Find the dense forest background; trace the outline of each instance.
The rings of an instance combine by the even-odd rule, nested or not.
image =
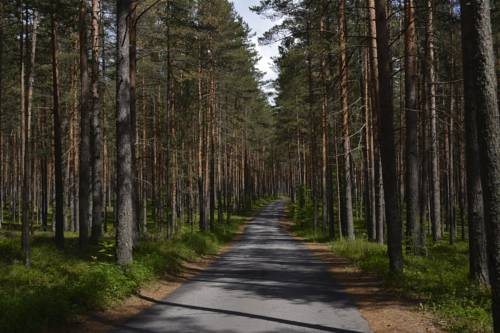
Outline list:
[[[470,280],[492,292],[495,328],[500,327],[500,186],[498,90],[500,37],[499,9],[494,1],[416,0],[395,1],[365,0],[313,1],[263,0],[251,10],[277,22],[259,41],[279,44],[279,55],[274,61],[278,77],[275,82],[264,82],[256,67],[258,59],[250,30],[227,0],[160,0],[57,0],[0,1],[0,224],[2,239],[21,239],[22,261],[28,267],[33,264],[31,242],[39,235],[49,235],[60,250],[77,244],[80,254],[109,240],[118,265],[132,264],[134,249],[152,237],[174,240],[186,231],[215,232],[218,226],[230,224],[231,216],[250,209],[258,199],[285,195],[291,199],[290,215],[311,229],[315,236],[335,240],[356,238],[387,245],[388,267],[394,275],[404,271],[405,255],[428,256],[434,244],[465,242]],[[265,85],[273,86],[275,93],[265,94]]]
[[[168,225],[169,233],[175,233],[181,222],[194,223],[193,213],[199,202],[203,210],[199,225],[204,231],[214,224],[214,208],[249,206],[250,198],[264,192],[264,186],[271,187],[269,177],[259,183],[259,188],[250,188],[258,170],[266,168],[271,152],[266,150],[271,135],[272,117],[266,98],[259,88],[259,74],[254,68],[256,53],[249,41],[250,31],[227,2],[197,3],[193,1],[131,3],[133,14],[126,23],[131,46],[127,52],[130,59],[121,59],[130,65],[130,92],[126,98],[130,100],[129,125],[132,160],[127,160],[134,179],[129,190],[133,191],[135,232],[145,231],[148,214],[155,223]],[[91,239],[96,242],[107,227],[108,214],[119,214],[110,207],[116,204],[116,189],[121,177],[115,169],[125,160],[116,161],[120,145],[120,115],[116,115],[117,100],[117,62],[115,4],[111,2],[45,2],[7,2],[3,3],[2,102],[2,223],[21,223],[25,215],[31,227],[45,229],[52,227],[57,231],[79,231],[82,247]],[[57,244],[63,246],[62,235]]]

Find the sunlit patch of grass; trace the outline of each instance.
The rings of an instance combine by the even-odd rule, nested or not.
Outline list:
[[[350,259],[363,270],[376,273],[383,278],[386,286],[405,296],[421,301],[424,307],[436,313],[437,318],[443,319],[449,330],[459,332],[489,332],[492,326],[490,295],[489,290],[470,281],[468,277],[468,260],[467,245],[464,241],[451,246],[444,241],[429,247],[427,256],[405,255],[405,267],[403,273],[397,276],[392,275],[388,269],[387,246],[361,240],[354,241],[338,241],[330,243],[332,251]]]
[[[427,246],[427,256],[404,255],[405,264],[403,273],[396,276],[389,271],[389,263],[387,255],[387,246],[367,241],[362,236],[367,236],[356,232],[360,239],[349,241],[340,239],[330,243],[331,250],[336,253],[352,260],[354,264],[364,271],[374,273],[381,277],[386,287],[402,295],[420,301],[423,307],[435,313],[437,318],[445,324],[447,329],[454,332],[490,332],[492,328],[490,290],[473,282],[469,279],[468,268],[469,259],[467,242],[462,241],[451,245],[446,241],[441,241]],[[310,241],[327,241],[325,237],[319,236],[313,229],[310,216],[311,212],[305,207],[301,210],[297,209],[297,204],[289,204],[289,210],[290,216],[295,222],[291,232]],[[362,227],[364,221],[357,221],[357,226]]]

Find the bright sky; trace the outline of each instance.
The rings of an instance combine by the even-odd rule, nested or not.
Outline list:
[[[272,80],[276,78],[277,74],[273,69],[273,64],[272,57],[278,56],[278,43],[274,43],[270,45],[263,46],[258,44],[258,38],[260,37],[268,30],[277,23],[265,18],[264,18],[249,10],[249,7],[256,5],[261,1],[257,0],[229,0],[233,3],[236,10],[256,35],[253,38],[257,50],[261,58],[258,64],[258,69],[265,74],[264,80]],[[265,90],[269,92],[269,89]]]

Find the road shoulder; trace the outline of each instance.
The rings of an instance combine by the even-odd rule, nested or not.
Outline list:
[[[301,242],[316,256],[328,264],[330,273],[335,281],[341,285],[347,294],[352,298],[362,315],[368,322],[374,332],[414,333],[427,332],[445,332],[434,323],[434,318],[429,314],[419,309],[417,302],[402,298],[383,288],[381,280],[372,274],[361,271],[347,259],[334,254],[330,249],[328,244],[309,242],[300,237],[294,235],[291,231],[292,222],[285,217],[280,220],[281,227],[289,233],[295,239]]]
[[[134,316],[151,307],[152,303],[146,299],[163,299],[167,297],[186,282],[186,281],[195,277],[202,272],[222,255],[231,249],[232,246],[241,238],[248,223],[254,218],[255,215],[248,218],[246,222],[241,224],[233,240],[221,247],[216,255],[205,256],[195,261],[184,263],[180,274],[174,276],[170,275],[166,275],[160,279],[151,282],[138,290],[136,294],[129,297],[108,309],[81,316],[72,324],[61,329],[58,333],[66,332],[79,333],[101,333],[108,332],[120,326]]]

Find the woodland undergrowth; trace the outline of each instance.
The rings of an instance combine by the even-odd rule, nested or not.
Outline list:
[[[84,253],[79,250],[77,234],[66,233],[66,246],[64,251],[57,250],[49,233],[37,232],[32,243],[32,264],[30,268],[24,267],[18,232],[0,231],[0,311],[0,332],[32,332],[47,331],[68,323],[79,315],[90,311],[103,310],[118,303],[149,282],[180,273],[185,262],[193,261],[203,256],[216,254],[221,246],[233,239],[240,225],[246,221],[259,208],[266,204],[269,200],[258,200],[253,210],[232,215],[230,223],[217,224],[213,232],[192,232],[189,225],[184,226],[178,237],[172,240],[150,235],[159,233],[151,226],[149,236],[138,245],[134,252],[134,263],[123,269],[115,263],[115,240],[111,237],[105,237],[99,244],[92,246]],[[113,230],[109,230],[108,235],[113,235]]]
[[[450,246],[448,239],[433,243],[428,239],[426,249],[427,255],[417,256],[406,253],[404,257],[405,263],[403,273],[396,276],[390,273],[387,254],[387,246],[368,241],[361,230],[365,230],[362,219],[357,219],[357,239],[353,241],[337,239],[333,241],[322,235],[321,227],[314,228],[312,218],[312,209],[309,202],[305,200],[302,210],[297,204],[290,204],[288,208],[289,216],[295,221],[292,231],[297,235],[309,241],[328,243],[331,251],[341,256],[348,258],[358,267],[365,272],[376,273],[383,281],[385,287],[394,293],[395,297],[400,296],[417,301],[421,309],[432,312],[437,323],[446,329],[455,332],[490,332],[492,326],[490,293],[489,289],[473,282],[469,279],[468,268],[469,257],[467,241],[460,241]]]

